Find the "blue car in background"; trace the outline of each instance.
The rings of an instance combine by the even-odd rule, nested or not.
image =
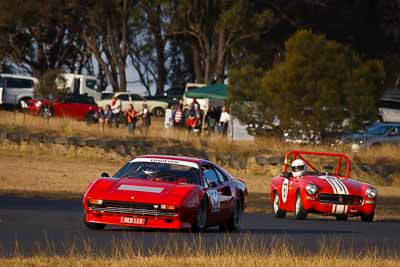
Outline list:
[[[342,142],[346,144],[355,144],[367,146],[375,145],[390,144],[396,145],[400,143],[400,123],[376,123],[369,127],[366,131],[353,133],[347,135],[342,138]]]

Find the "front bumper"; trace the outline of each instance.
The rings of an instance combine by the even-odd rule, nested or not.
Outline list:
[[[85,218],[86,222],[106,224],[121,226],[144,228],[170,229],[187,229],[191,228],[191,224],[180,220],[179,216],[147,216],[128,214],[121,214],[92,211],[87,211]],[[142,224],[124,223],[124,218],[143,218],[146,223]]]
[[[336,203],[335,204],[329,203],[321,203],[318,199],[318,195],[311,195],[305,194],[302,199],[303,208],[307,210],[308,212],[313,213],[317,213],[327,215],[337,215],[360,216],[361,214],[368,215],[374,213],[375,207],[376,199],[363,198],[362,204],[356,205]]]

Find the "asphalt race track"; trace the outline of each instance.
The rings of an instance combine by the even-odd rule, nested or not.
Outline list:
[[[233,246],[247,242],[260,247],[268,247],[280,240],[285,240],[289,244],[297,248],[312,252],[320,249],[321,241],[345,251],[351,248],[361,252],[376,248],[383,251],[400,251],[400,223],[396,221],[379,221],[371,223],[363,223],[357,220],[342,222],[326,218],[310,219],[303,221],[297,221],[290,216],[286,219],[277,219],[268,214],[245,214],[243,221],[243,229],[240,233],[228,234],[218,232],[218,228],[211,228],[200,234],[193,234],[189,232],[147,230],[107,226],[103,231],[93,231],[86,228],[82,220],[82,209],[80,201],[19,198],[13,197],[0,197],[0,249],[6,256],[14,252],[16,240],[25,256],[38,250],[51,246],[55,251],[60,253],[73,244],[77,246],[87,246],[89,241],[93,249],[103,252],[111,251],[113,244],[130,242],[136,247],[148,251],[164,250],[173,243],[186,248],[192,246],[199,247],[199,239],[203,249],[212,249],[216,243],[222,244],[229,241]]]

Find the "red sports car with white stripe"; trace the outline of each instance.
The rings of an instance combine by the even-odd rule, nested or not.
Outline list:
[[[105,173],[89,185],[83,199],[83,203],[85,214],[85,223],[88,228],[96,230],[102,229],[107,225],[114,225],[148,228],[189,229],[200,231],[209,226],[219,226],[222,231],[235,231],[240,228],[241,220],[246,204],[248,194],[245,183],[233,177],[223,169],[210,161],[205,160],[182,157],[147,155],[138,157],[130,161],[111,177]]]
[[[372,185],[362,182],[350,178],[350,159],[346,155],[337,153],[312,152],[298,151],[292,151],[286,154],[284,165],[284,169],[281,175],[273,178],[271,186],[270,197],[273,204],[273,211],[275,216],[279,218],[284,218],[287,212],[294,212],[297,219],[305,219],[308,213],[313,213],[336,216],[337,220],[346,220],[351,216],[360,216],[362,221],[373,221],[375,210],[377,191]],[[288,172],[288,166],[290,162],[292,167],[292,172]],[[302,168],[298,168],[302,162],[306,165]],[[320,171],[321,167],[325,171]]]

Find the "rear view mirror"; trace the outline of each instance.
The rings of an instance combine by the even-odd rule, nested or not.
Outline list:
[[[110,175],[106,172],[102,172],[100,175],[100,177],[110,177]]]

